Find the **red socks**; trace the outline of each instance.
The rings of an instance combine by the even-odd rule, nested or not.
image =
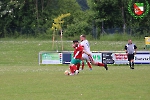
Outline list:
[[[90,69],[92,69],[91,63],[87,61],[87,64]],[[84,62],[82,62],[82,71],[84,68]]]
[[[80,63],[78,63],[77,65],[77,69],[78,71],[80,67]]]
[[[97,62],[96,65],[99,66],[104,66],[104,64],[102,63]]]
[[[73,72],[77,70],[77,69],[76,65],[72,65],[71,67],[70,65],[70,72],[73,73],[75,73]]]
[[[92,67],[90,63],[90,62],[87,61],[87,63],[90,69],[92,69]]]
[[[82,61],[82,71],[84,68],[84,61]]]

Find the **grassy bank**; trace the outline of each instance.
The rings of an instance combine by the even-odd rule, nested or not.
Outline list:
[[[8,65],[15,64],[26,64],[28,65],[33,64],[37,64],[38,57],[38,53],[41,51],[61,51],[62,49],[62,43],[59,41],[55,41],[53,49],[52,47],[53,43],[52,41],[30,40],[11,40],[5,41],[7,40],[1,40],[0,43],[1,45],[0,50],[0,54],[1,64],[10,64]],[[91,51],[124,51],[124,45],[128,42],[126,41],[90,41],[91,49]],[[63,48],[64,51],[73,51],[73,48],[71,46],[72,42],[70,41],[64,41],[63,44],[64,47]],[[145,47],[144,42],[145,41],[134,41],[134,43],[138,46],[138,50],[145,50],[144,47]]]

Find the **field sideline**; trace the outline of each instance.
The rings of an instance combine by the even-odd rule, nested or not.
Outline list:
[[[68,69],[68,65],[44,65],[38,66],[38,53],[41,51],[52,51],[61,50],[61,43],[57,42],[52,50],[52,42],[48,41],[20,40],[8,41],[4,40],[0,40],[0,94],[1,100],[149,100],[150,96],[150,85],[149,87],[150,80],[149,75],[150,77],[150,65],[136,65],[134,70],[129,69],[128,65],[109,65],[109,70],[107,71],[103,68],[98,67],[94,66],[92,71],[89,70],[87,66],[85,66],[85,69],[78,74],[80,75],[74,76],[65,76],[64,73],[65,70]],[[124,46],[128,41],[90,41],[91,45],[91,51],[122,51]],[[135,41],[138,47],[138,50],[144,50],[144,41]],[[64,50],[70,51],[74,50],[69,46],[71,46],[71,42],[64,42]]]

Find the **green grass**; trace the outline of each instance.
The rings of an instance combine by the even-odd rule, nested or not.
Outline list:
[[[8,40],[10,41],[5,40],[1,40],[0,43],[0,57],[1,61],[0,65],[33,65],[37,65],[38,59],[38,53],[41,51],[61,51],[61,42],[55,42],[54,44],[54,48],[52,48],[52,41],[47,41],[29,40]],[[90,41],[91,51],[124,51],[124,46],[126,45],[127,41]],[[65,52],[66,51],[73,51],[73,48],[71,47],[72,43],[73,42],[69,41],[63,43]],[[145,46],[144,41],[134,41],[138,48],[138,50],[145,50],[144,48]]]
[[[64,73],[65,70],[68,69],[68,65],[44,65],[38,66],[38,53],[41,51],[52,51],[61,50],[61,42],[56,42],[54,47],[52,50],[52,42],[47,40],[46,41],[36,40],[0,40],[0,96],[1,100],[149,100],[150,88],[149,84],[150,82],[150,65],[135,65],[135,70],[130,70],[127,65],[118,66],[120,65],[110,65],[108,71],[105,71],[105,69],[94,66],[92,71],[87,70],[89,69],[85,65],[85,70],[81,71],[78,76],[65,76]],[[122,51],[127,41],[90,41],[92,51]],[[137,45],[139,50],[145,50],[144,40],[142,41],[134,41]],[[68,51],[73,50],[71,47],[71,42],[64,42],[64,50]]]
[[[149,100],[150,88],[149,84],[150,82],[149,78],[150,74],[150,72],[149,74],[150,69],[149,65],[145,66],[141,66],[137,65],[134,70],[130,70],[128,66],[109,66],[109,70],[107,71],[106,72],[104,68],[101,68],[93,66],[93,70],[91,71],[90,72],[86,66],[85,70],[81,71],[78,76],[66,76],[63,74],[64,70],[68,69],[68,65],[51,65],[47,66],[8,66],[0,67],[0,94],[1,100],[101,100]]]

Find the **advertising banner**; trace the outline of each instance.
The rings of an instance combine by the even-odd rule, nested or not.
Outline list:
[[[92,58],[95,60],[93,61],[100,62],[102,63],[102,53],[92,53]]]
[[[65,64],[70,64],[71,60],[73,56],[73,53],[69,52],[71,53],[62,53],[62,63]],[[92,58],[93,56],[94,61],[99,62],[103,63],[102,62],[102,53],[92,53]]]
[[[102,62],[105,63],[110,64],[114,64],[113,55],[113,53],[108,52],[106,53],[102,53]]]
[[[128,64],[128,59],[126,53],[113,53],[113,56],[114,64]]]
[[[150,64],[150,54],[146,53],[139,53],[138,55],[138,52],[135,56],[134,60],[135,64]]]
[[[72,51],[68,52],[50,52],[42,51],[40,52],[39,53],[39,65],[42,64],[70,64],[71,60],[73,56],[73,52]],[[98,62],[110,64],[128,64],[128,59],[126,53],[120,52],[92,52],[92,56],[95,62]],[[150,64],[150,52],[148,51],[138,51],[135,56],[134,59],[135,64]]]
[[[41,61],[42,59],[42,64],[62,64],[62,53],[42,53],[42,58]]]
[[[149,48],[150,46],[150,37],[145,37],[145,44],[146,48]]]
[[[62,63],[65,64],[70,64],[73,54],[74,53],[69,52],[71,53],[62,53]]]
[[[150,37],[145,37],[145,45],[150,45]]]

